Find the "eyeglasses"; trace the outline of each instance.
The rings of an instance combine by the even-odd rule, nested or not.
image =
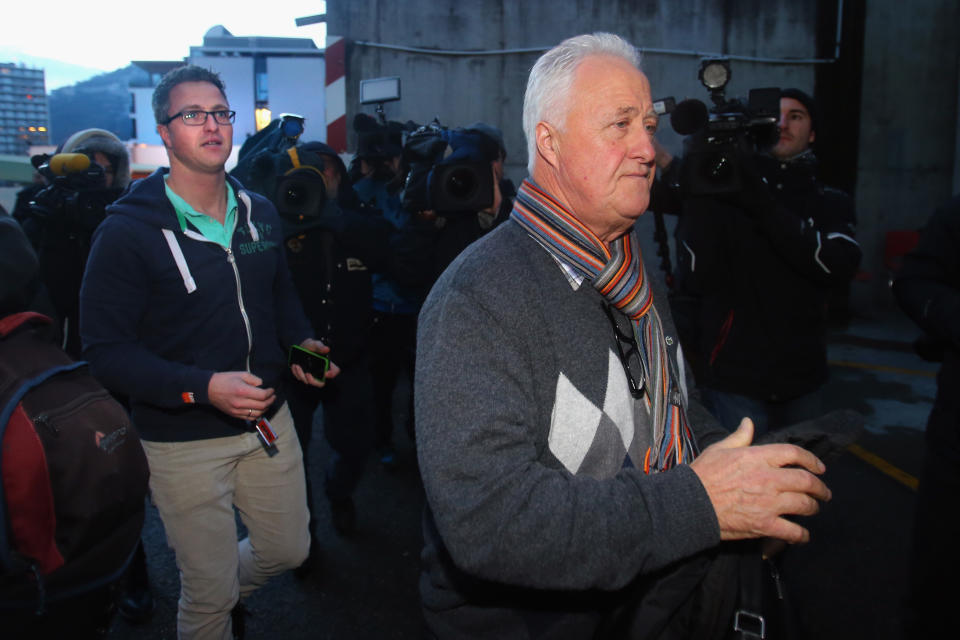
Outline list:
[[[162,124],[167,125],[178,117],[182,119],[183,123],[190,126],[201,126],[206,123],[209,115],[213,116],[216,123],[220,125],[230,125],[235,122],[236,112],[232,110],[218,110],[214,111],[196,110],[184,110],[171,116]]]
[[[629,334],[625,333],[620,327],[609,305],[605,303],[602,306],[610,322],[615,334],[618,354],[625,371],[629,384],[631,395],[637,399],[644,398],[645,370],[641,357],[639,348],[632,327],[629,328]]]

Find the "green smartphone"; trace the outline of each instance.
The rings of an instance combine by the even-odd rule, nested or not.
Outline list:
[[[305,348],[298,345],[294,345],[290,347],[288,359],[288,365],[298,364],[305,373],[310,373],[316,380],[322,380],[329,368],[330,361],[328,357]]]

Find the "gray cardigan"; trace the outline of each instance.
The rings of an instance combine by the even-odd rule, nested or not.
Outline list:
[[[644,475],[642,456],[649,442],[650,422],[645,408],[631,397],[601,296],[587,283],[575,288],[557,261],[511,220],[466,249],[435,284],[420,314],[415,391],[416,439],[427,502],[421,595],[427,623],[439,637],[535,637],[529,613],[556,618],[547,625],[574,623],[575,610],[595,610],[595,593],[621,590],[636,579],[719,544],[719,525],[705,489],[687,465],[656,475]],[[687,414],[701,448],[726,435],[693,400]],[[653,292],[674,357],[679,344],[662,285]],[[656,268],[647,268],[652,280],[658,280]]]

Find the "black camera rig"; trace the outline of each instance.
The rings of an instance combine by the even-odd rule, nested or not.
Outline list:
[[[304,117],[295,114],[284,113],[259,132],[246,140],[238,155],[238,163],[230,173],[248,188],[272,200],[285,223],[309,225],[322,215],[327,199],[326,185],[323,173],[325,162],[323,156],[298,146],[298,141],[304,130]]]
[[[31,156],[31,163],[47,182],[47,186],[35,194],[29,205],[32,223],[26,223],[27,229],[42,229],[42,237],[32,237],[35,246],[52,242],[54,238],[71,242],[79,239],[88,242],[93,231],[105,217],[105,208],[119,197],[121,190],[106,187],[104,168],[82,153],[60,153],[54,155],[42,154]]]
[[[487,135],[477,130],[458,128],[452,130],[442,126],[435,118],[432,123],[419,127],[408,136],[403,148],[403,160],[409,168],[401,198],[403,208],[412,213],[430,210],[440,213],[476,212],[492,206],[494,199],[494,187],[491,163],[499,154],[499,145]]]
[[[746,103],[736,99],[727,100],[724,90],[731,77],[729,61],[725,59],[707,59],[700,64],[699,80],[709,91],[714,106],[710,109],[701,101],[694,99],[683,100],[671,110],[671,125],[676,132],[687,137],[680,177],[682,195],[707,195],[739,192],[743,186],[741,157],[775,145],[779,136],[780,88],[761,88],[751,89]]]

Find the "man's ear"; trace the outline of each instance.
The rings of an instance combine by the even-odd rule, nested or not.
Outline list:
[[[166,125],[158,124],[156,127],[156,131],[161,138],[166,148],[170,148],[171,146],[169,130]]]
[[[808,139],[808,146],[813,144],[815,142],[816,134],[815,130],[811,130]]]
[[[535,132],[536,143],[538,154],[551,166],[555,168],[559,165],[559,152],[560,154],[558,133],[553,126],[545,122],[541,121],[536,125]]]

